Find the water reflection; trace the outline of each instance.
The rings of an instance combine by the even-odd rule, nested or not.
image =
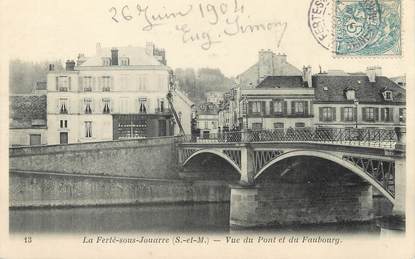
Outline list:
[[[282,227],[242,229],[229,228],[229,203],[201,203],[197,204],[148,205],[144,206],[140,205],[103,207],[40,209],[18,209],[10,210],[10,233],[111,233],[120,232],[125,233],[148,232],[159,233],[163,232],[200,233],[215,233],[268,232],[277,233],[282,232],[286,233],[295,232],[316,232],[320,233],[331,232],[350,234],[379,234],[381,230],[377,221],[359,223],[307,225],[295,225]],[[385,201],[381,199],[375,199],[375,208],[376,215],[386,214],[390,212],[391,206]]]

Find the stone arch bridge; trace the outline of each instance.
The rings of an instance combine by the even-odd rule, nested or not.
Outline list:
[[[368,220],[373,217],[372,208],[372,186],[384,195],[393,205],[394,214],[404,215],[405,207],[405,148],[403,131],[354,129],[306,129],[286,131],[266,130],[251,132],[231,132],[223,134],[206,136],[202,139],[191,137],[185,137],[179,145],[179,163],[184,168],[194,160],[208,155],[220,158],[227,162],[239,175],[239,184],[231,185],[231,224],[244,226],[295,223],[316,223],[359,220]],[[318,184],[312,188],[305,183],[283,183],[284,175],[290,172],[292,165],[283,163],[291,159],[308,159],[325,161],[333,166],[333,171],[342,169],[357,176],[362,182],[354,187],[348,185],[334,186]],[[267,180],[259,180],[275,168],[280,165],[279,178],[275,178],[271,181],[282,183],[267,189]],[[287,201],[295,199],[297,205],[287,206]],[[325,214],[315,217],[306,215],[313,212],[319,214]],[[298,210],[286,215],[282,210]],[[329,204],[328,211],[320,208],[325,204]],[[350,213],[339,209],[350,207]],[[322,201],[317,206],[315,200]]]

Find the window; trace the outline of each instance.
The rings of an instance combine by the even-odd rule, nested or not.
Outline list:
[[[104,98],[103,101],[103,113],[105,114],[109,114],[111,110],[110,107],[110,99],[106,98]]]
[[[333,121],[337,120],[335,118],[336,108],[334,107],[320,107],[319,111],[320,115],[320,121]]]
[[[62,114],[68,114],[68,101],[69,100],[65,99],[61,98],[63,99],[59,99],[59,113]]]
[[[145,113],[143,114],[147,113],[147,98],[139,98],[139,113]]]
[[[205,121],[204,124],[204,129],[208,129],[209,128],[209,124],[208,121]]]
[[[297,114],[303,114],[304,112],[304,103],[302,102],[293,102],[294,106],[294,113]]]
[[[363,108],[363,112],[364,120],[367,121],[375,121],[375,119],[377,116],[377,115],[375,116],[375,108],[371,107],[365,107],[367,108]]]
[[[120,60],[120,64],[123,66],[128,66],[129,64],[129,59],[125,57],[121,57]]]
[[[305,127],[305,123],[303,122],[296,122],[295,125],[296,128],[304,128]]]
[[[91,92],[92,90],[92,77],[90,76],[86,76],[82,78],[82,83],[84,92]]]
[[[30,133],[29,138],[30,143],[28,143],[32,146],[33,145],[41,145],[41,134],[31,134]]]
[[[252,102],[252,112],[255,113],[261,113],[261,102]]]
[[[384,91],[383,94],[384,100],[388,101],[392,101],[393,100],[392,91]]]
[[[111,64],[111,59],[109,58],[104,58],[102,59],[103,63],[103,66],[110,66]]]
[[[291,104],[291,114],[294,115],[307,115],[308,113],[308,102],[306,101],[292,101]]]
[[[158,106],[157,111],[160,112],[164,112],[165,110],[165,102],[163,98],[160,98],[156,101],[158,101]]]
[[[71,84],[71,78],[67,76],[58,76],[60,77],[56,77],[56,90],[62,92],[66,92],[70,90]]]
[[[354,118],[354,108],[352,107],[346,107],[344,108],[343,109],[343,120],[346,121],[352,121],[356,120]]]
[[[91,138],[92,136],[92,122],[90,121],[86,121],[84,122],[85,124],[85,137],[87,138]]]
[[[107,92],[109,92],[111,89],[111,82],[112,80],[110,76],[103,76],[102,79],[102,91]]]
[[[274,129],[283,129],[284,127],[284,123],[278,122],[279,123],[274,123]]]
[[[355,90],[353,89],[349,89],[347,90],[346,91],[346,99],[349,100],[354,100],[356,99],[355,94]]]
[[[92,100],[89,98],[85,98],[84,101],[84,110],[85,114],[92,114]]]
[[[68,121],[66,120],[60,120],[60,128],[62,129],[66,129],[68,126]]]
[[[381,121],[388,122],[392,122],[393,120],[393,108],[382,108],[381,111]]]
[[[400,108],[399,111],[399,121],[405,123],[406,121],[406,108]]]
[[[262,130],[262,123],[252,123],[252,130]]]
[[[273,112],[275,113],[282,114],[283,112],[283,101],[274,101],[273,104]]]

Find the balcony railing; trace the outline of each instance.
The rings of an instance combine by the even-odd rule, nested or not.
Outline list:
[[[285,143],[289,142],[296,143],[304,142],[309,143],[326,143],[343,145],[375,147],[390,148],[394,148],[397,141],[397,135],[394,130],[380,129],[366,129],[344,128],[289,128],[287,129],[279,129],[250,131],[235,131],[218,133],[202,134],[201,136],[197,135],[188,135],[183,137],[183,143],[204,143],[208,144],[221,143],[244,143],[267,142],[278,142]]]
[[[102,90],[104,92],[110,92],[111,88],[110,90],[110,87],[103,87]]]

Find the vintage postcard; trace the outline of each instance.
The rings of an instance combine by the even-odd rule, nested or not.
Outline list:
[[[1,104],[1,215],[0,258],[306,258],[415,258],[413,161],[414,131],[415,26],[414,0],[208,0],[110,0],[92,1],[34,0],[18,1],[0,0]]]

